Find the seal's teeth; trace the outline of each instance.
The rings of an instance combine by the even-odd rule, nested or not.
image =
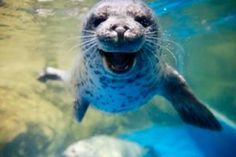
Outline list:
[[[136,54],[139,52],[134,53],[128,52],[121,52],[117,53],[107,52],[100,50],[101,57],[103,58],[103,63],[107,69],[111,70],[114,73],[121,74],[126,73],[131,70],[131,69],[134,65],[136,57]]]

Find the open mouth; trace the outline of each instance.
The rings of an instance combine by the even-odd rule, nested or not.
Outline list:
[[[118,74],[123,74],[129,71],[134,66],[135,62],[136,54],[138,53],[118,52],[120,53],[115,52],[117,53],[110,52],[106,52],[102,50],[100,50],[100,54],[102,55],[104,62],[109,69],[110,70],[115,73]]]

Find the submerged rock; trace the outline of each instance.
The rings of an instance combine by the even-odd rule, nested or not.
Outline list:
[[[116,138],[103,135],[99,135],[101,136],[95,136],[91,138],[84,140],[78,142],[71,145],[66,149],[64,153],[64,157],[154,157],[156,156],[152,151],[151,149],[145,148],[135,143],[119,139]]]

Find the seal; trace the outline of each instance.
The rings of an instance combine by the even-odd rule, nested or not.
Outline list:
[[[70,75],[71,84],[75,88],[76,98],[74,107],[75,115],[81,122],[90,104],[96,108],[103,111],[113,113],[123,113],[137,109],[149,100],[156,95],[161,95],[170,101],[181,117],[185,122],[199,127],[215,130],[220,130],[221,126],[212,113],[207,107],[194,96],[183,77],[179,73],[166,63],[163,60],[161,56],[161,49],[159,41],[161,37],[160,27],[153,12],[144,2],[137,0],[102,0],[95,5],[90,11],[84,22],[82,29],[81,44],[82,51],[76,61],[77,63],[74,67],[73,71]],[[64,72],[51,68],[47,69],[40,75],[39,80],[44,81],[49,79],[60,80],[66,80]]]

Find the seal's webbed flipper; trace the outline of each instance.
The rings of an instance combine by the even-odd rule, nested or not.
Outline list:
[[[177,111],[184,122],[200,127],[209,129],[214,130],[221,130],[221,126],[220,124],[208,108],[195,97],[180,74],[179,74],[174,70],[171,68],[167,66],[166,73],[164,76],[165,77],[164,79],[162,91],[162,95],[169,100]]]
[[[65,71],[51,67],[45,67],[41,73],[39,75],[37,79],[41,82],[47,82],[49,80],[54,80],[54,81],[56,80],[66,82],[67,80],[67,75]]]
[[[74,103],[74,114],[78,122],[81,122],[82,121],[89,106],[89,103],[86,101],[76,100]]]

